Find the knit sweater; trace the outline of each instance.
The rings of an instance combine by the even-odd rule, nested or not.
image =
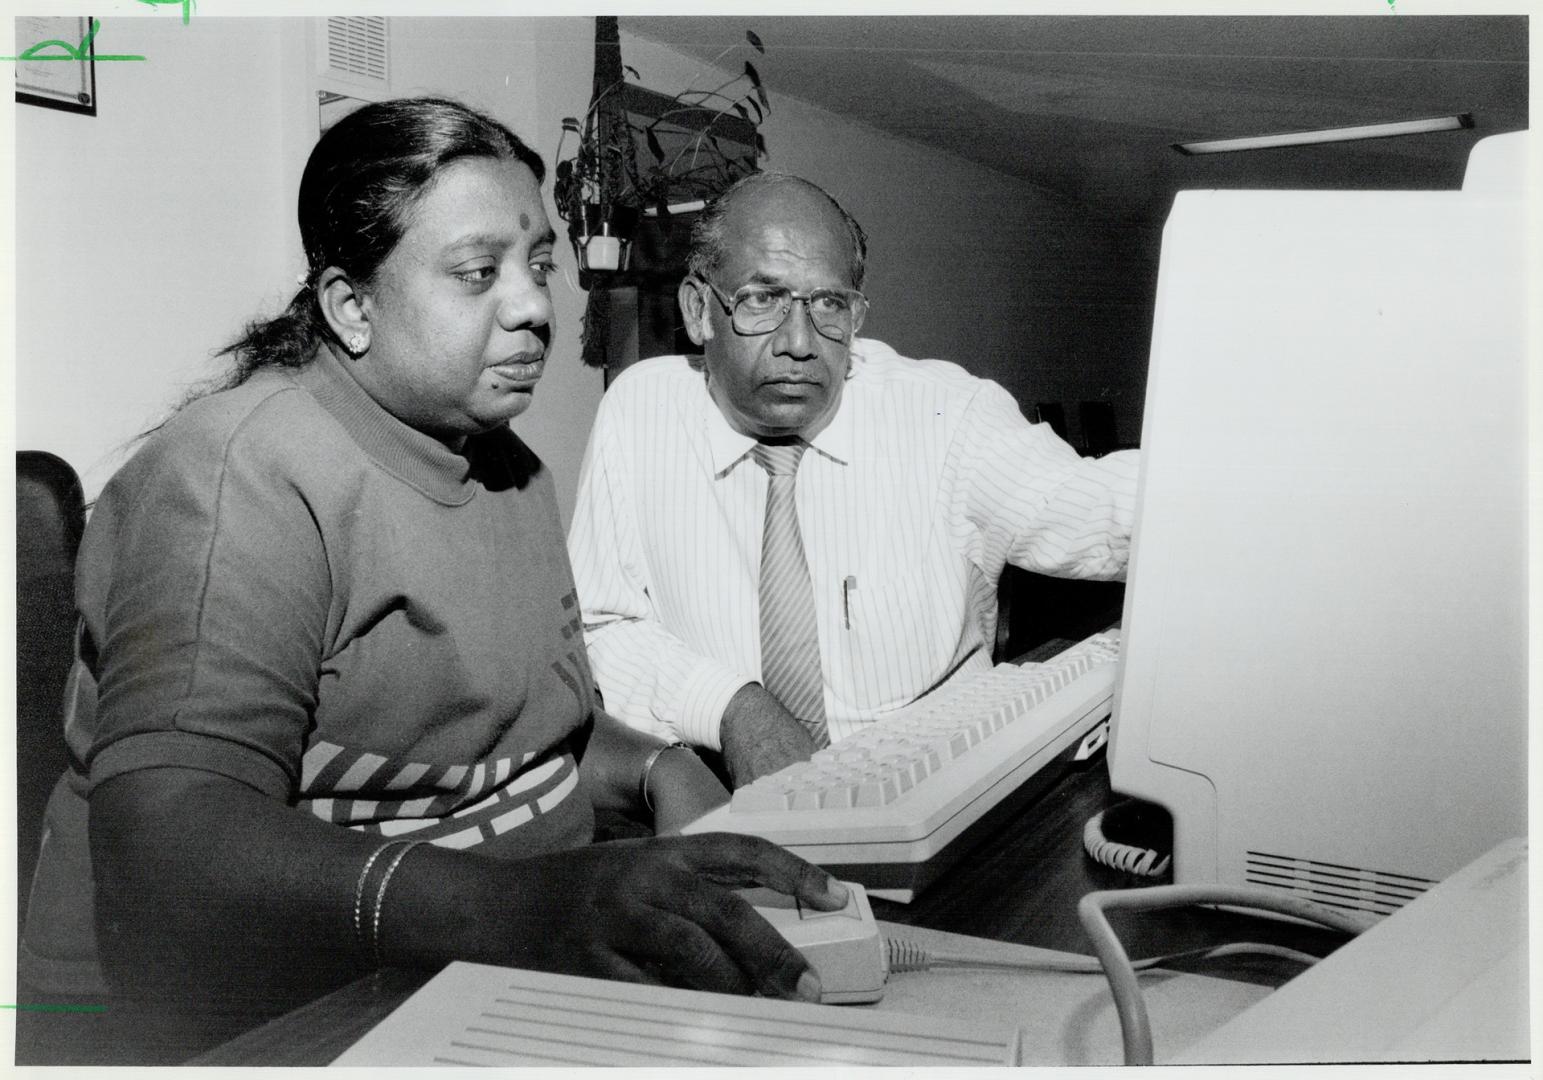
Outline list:
[[[123,773],[172,765],[220,774],[336,825],[510,857],[584,844],[592,837],[593,813],[575,768],[595,702],[550,474],[507,427],[470,438],[458,454],[382,410],[329,352],[301,370],[260,372],[240,387],[193,402],[159,430],[103,490],[82,543],[76,584],[84,631],[66,708],[66,733],[76,765],[55,793],[25,941],[33,957],[90,959],[90,886],[83,801],[93,786]]]

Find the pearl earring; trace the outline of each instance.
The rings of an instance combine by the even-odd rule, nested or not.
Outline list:
[[[349,337],[346,346],[351,355],[356,357],[365,352],[368,346],[368,342],[362,334],[356,332]]]

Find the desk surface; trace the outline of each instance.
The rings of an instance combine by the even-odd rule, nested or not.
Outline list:
[[[1075,912],[1076,902],[1089,891],[1145,884],[1140,879],[1096,865],[1081,852],[1081,832],[1087,819],[1114,800],[1101,757],[1059,783],[986,836],[952,871],[909,905],[873,900],[875,917],[890,922],[1071,952],[1091,953]],[[326,1065],[426,981],[423,973],[384,971],[358,981],[198,1057],[190,1065]],[[1324,953],[1344,940],[1328,931],[1225,912],[1187,908],[1131,917],[1115,923],[1132,957],[1139,957],[1238,940],[1263,941]],[[1241,958],[1173,967],[1276,986],[1298,970],[1269,958]]]

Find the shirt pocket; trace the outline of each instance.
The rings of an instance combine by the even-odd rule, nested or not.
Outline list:
[[[865,713],[903,707],[939,681],[947,672],[965,629],[969,567],[954,553],[938,529],[905,566],[871,566],[868,578],[856,573],[846,586],[837,651],[849,676],[849,686],[836,688],[852,710]]]

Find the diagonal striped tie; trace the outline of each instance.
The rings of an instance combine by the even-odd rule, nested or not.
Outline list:
[[[782,445],[758,444],[751,450],[755,461],[769,474],[759,592],[763,687],[808,728],[818,748],[829,744],[824,703],[824,688],[812,587],[800,534],[794,498],[797,466],[807,444],[799,442]]]

